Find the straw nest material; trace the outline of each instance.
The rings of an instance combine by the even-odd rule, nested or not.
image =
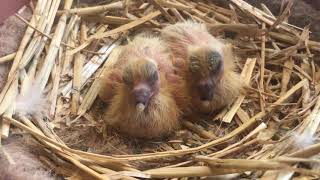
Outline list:
[[[315,179],[320,177],[319,164],[320,145],[319,141],[320,105],[320,69],[316,57],[320,50],[320,43],[309,39],[310,32],[308,27],[300,28],[287,23],[293,1],[288,1],[281,14],[275,17],[264,4],[260,10],[241,0],[229,0],[226,7],[221,7],[210,1],[171,0],[121,1],[105,1],[100,4],[88,7],[69,0],[38,1],[34,6],[33,16],[29,22],[20,17],[28,26],[17,52],[1,58],[0,62],[12,61],[11,69],[4,88],[0,94],[1,132],[3,138],[9,135],[10,126],[19,128],[32,135],[48,153],[40,158],[57,174],[78,179],[106,179],[173,178],[208,177],[222,175],[232,175],[232,177],[272,179],[277,178],[300,178]],[[96,98],[99,85],[95,80],[103,69],[107,69],[117,59],[113,57],[117,47],[140,31],[150,31],[156,34],[165,25],[190,19],[207,24],[212,34],[223,38],[232,43],[237,57],[237,67],[243,79],[250,85],[246,96],[242,95],[229,107],[213,117],[201,117],[196,121],[182,121],[184,128],[166,139],[145,141],[123,136],[105,126],[101,119],[101,103]],[[40,91],[49,99],[49,114],[45,117],[21,113],[14,114],[16,96],[24,94],[32,82],[38,82]]]

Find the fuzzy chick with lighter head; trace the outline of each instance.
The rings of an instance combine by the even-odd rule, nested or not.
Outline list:
[[[187,85],[187,92],[191,98],[191,109],[201,113],[212,113],[225,107],[231,104],[239,94],[242,86],[240,75],[234,71],[234,58],[230,47],[211,35],[207,30],[205,25],[191,21],[187,21],[168,26],[162,30],[161,35],[164,40],[168,45],[175,60],[175,66],[178,68],[177,73],[184,78]]]
[[[128,135],[141,138],[155,138],[164,136],[179,128],[179,119],[182,112],[180,109],[182,102],[185,98],[178,90],[183,84],[183,80],[175,75],[169,52],[159,38],[155,37],[150,37],[143,35],[139,35],[125,46],[121,47],[117,62],[112,69],[106,69],[100,80],[101,86],[99,95],[102,100],[108,104],[104,117],[106,122],[120,131]]]

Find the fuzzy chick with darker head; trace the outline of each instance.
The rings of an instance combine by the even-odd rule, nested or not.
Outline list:
[[[219,82],[221,78],[223,71],[223,58],[220,52],[209,47],[189,46],[187,54],[187,65],[189,70],[188,73],[193,77],[191,82],[192,86],[196,88],[198,95],[200,99],[204,103],[209,103],[213,98],[215,88]]]
[[[188,93],[191,98],[191,109],[205,113],[210,113],[222,108],[232,103],[235,98],[239,95],[241,84],[239,74],[234,71],[234,58],[230,47],[226,45],[221,41],[211,35],[207,30],[204,24],[198,23],[191,21],[187,21],[165,27],[161,33],[162,37],[170,48],[171,52],[175,59],[178,74],[179,74],[185,79],[188,89]]]
[[[182,84],[178,78],[171,78],[174,73],[171,59],[166,48],[160,39],[155,37],[148,37],[141,35],[135,38],[125,46],[121,47],[115,65],[110,69],[106,69],[101,78],[101,89],[99,95],[101,99],[108,103],[104,116],[104,120],[109,124],[125,134],[136,137],[145,138],[153,138],[165,136],[179,127],[179,119],[182,111],[178,108],[177,101],[180,96],[176,87]]]

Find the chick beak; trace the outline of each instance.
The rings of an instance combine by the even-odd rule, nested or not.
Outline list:
[[[137,85],[133,90],[133,94],[135,101],[136,105],[136,109],[138,113],[140,113],[144,111],[149,101],[151,92],[150,88],[147,87],[149,86],[143,85]]]
[[[198,89],[200,97],[201,104],[206,107],[209,106],[210,102],[213,98],[213,94],[214,86],[212,82],[213,81],[207,80],[203,81],[202,80],[199,84]]]

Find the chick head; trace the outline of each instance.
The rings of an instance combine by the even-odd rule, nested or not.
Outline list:
[[[192,80],[192,85],[196,90],[200,100],[204,104],[208,104],[213,98],[214,92],[218,85],[223,73],[223,69],[224,64],[223,59],[223,54],[219,49],[208,46],[190,46],[188,49],[188,55],[187,62],[190,76]]]
[[[158,93],[160,88],[160,84],[158,68],[156,63],[150,59],[146,58],[138,58],[129,62],[124,68],[122,78],[124,83],[127,87],[135,105],[138,112],[142,112],[148,105],[152,97]]]

